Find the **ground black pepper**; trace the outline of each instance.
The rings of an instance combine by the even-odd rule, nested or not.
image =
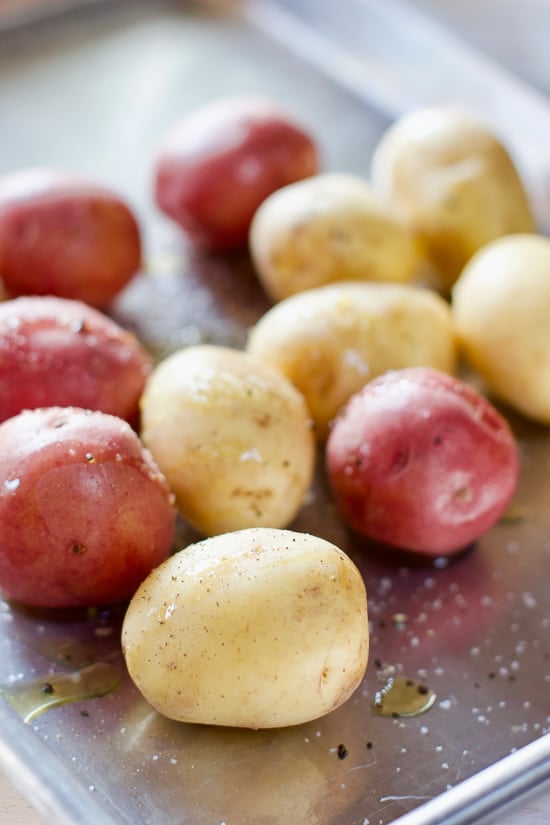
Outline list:
[[[348,751],[344,744],[339,744],[337,750],[337,754],[339,759],[343,760],[347,757],[349,752]]]

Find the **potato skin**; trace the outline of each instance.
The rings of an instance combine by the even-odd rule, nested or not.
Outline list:
[[[173,498],[166,481],[130,426],[114,416],[75,408],[52,407],[24,412],[0,424],[0,589],[6,598],[30,605],[57,608],[99,606],[128,600],[148,573],[168,556],[172,546],[175,524]]]
[[[113,191],[63,170],[54,169],[30,168],[12,174],[0,180],[0,274],[11,297],[22,295],[52,295],[82,301],[92,306],[103,308],[127,285],[141,266],[141,236],[136,217],[126,202]]]
[[[415,278],[419,262],[418,247],[413,237],[391,205],[382,200],[366,180],[349,174],[324,173],[280,189],[264,201],[255,214],[250,229],[249,248],[259,278],[265,290],[273,301],[279,301],[296,293],[330,283],[349,280],[395,282],[410,282]]]
[[[142,436],[173,489],[181,513],[201,534],[208,535],[255,526],[286,527],[298,512],[312,479],[314,464],[314,441],[308,409],[302,396],[287,379],[270,366],[244,352],[217,346],[192,346],[174,353],[156,367],[148,381],[141,402]]]
[[[534,231],[535,223],[526,192],[514,163],[501,141],[490,129],[465,111],[455,107],[434,107],[413,112],[398,120],[382,138],[373,156],[371,173],[375,188],[395,203],[412,229],[418,236],[437,272],[437,283],[442,292],[447,293],[470,257],[485,244],[498,237],[513,233]]]
[[[352,398],[335,422],[326,447],[328,477],[339,508],[346,520],[358,531],[376,540],[405,549],[436,556],[453,553],[463,549],[482,535],[502,516],[516,489],[519,473],[519,457],[515,439],[506,421],[487,400],[466,383],[442,373],[422,367],[390,372],[371,382]]]
[[[99,410],[135,422],[138,410],[138,402],[152,367],[152,359],[135,337],[99,311],[78,301],[44,296],[29,296],[0,302],[0,422],[26,409],[47,406],[74,406]]]
[[[428,366],[450,373],[454,372],[456,364],[456,343],[449,306],[439,295],[422,288],[404,284],[342,283],[305,291],[281,302],[269,310],[250,331],[246,349],[280,370],[304,396],[314,421],[316,437],[321,441],[327,437],[330,424],[342,406],[368,381],[387,370],[413,366]]]
[[[361,683],[368,659],[368,625],[366,591],[359,570],[339,548],[318,537],[286,530],[253,528],[206,539],[175,554],[147,578],[130,602],[123,625],[122,644],[129,673],[147,700],[161,713],[179,721],[253,728],[268,728],[299,724],[322,716],[342,704]]]
[[[497,240],[480,250],[466,267],[453,288],[452,301],[452,315],[461,348],[467,360],[482,377],[493,394],[527,417],[550,426],[550,240],[538,235],[519,234]]]
[[[316,173],[321,165],[316,142],[286,111],[269,99],[257,97],[234,97],[215,101],[193,111],[173,126],[161,140],[154,162],[154,181],[156,202],[160,209],[182,227],[195,244],[223,252],[246,248],[250,223],[254,213],[263,200],[278,188]]]

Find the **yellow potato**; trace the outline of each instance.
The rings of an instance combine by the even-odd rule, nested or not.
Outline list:
[[[534,220],[523,184],[508,152],[498,138],[484,125],[465,112],[452,106],[415,111],[397,121],[382,138],[374,154],[372,165],[372,179],[374,187],[399,208],[410,227],[418,236],[437,272],[438,286],[443,292],[447,292],[470,257],[485,244],[501,236],[513,233],[534,231]]]
[[[417,244],[392,208],[375,193],[367,181],[352,175],[327,173],[281,188],[266,199],[256,212],[250,230],[250,252],[259,278],[269,296],[278,301],[303,290],[334,282],[350,280],[396,282],[409,282],[415,277],[419,263]]]
[[[550,239],[533,234],[519,234],[496,240],[478,252],[466,267],[453,288],[452,313],[460,344],[468,361],[487,383],[489,389],[498,397],[526,416],[545,424],[550,424]]]
[[[247,344],[248,351],[279,369],[304,395],[314,422],[318,439],[326,438],[330,422],[349,398],[371,379],[389,370],[412,366],[429,366],[450,373],[455,369],[456,349],[449,305],[435,292],[411,285],[349,282],[321,287],[292,296],[271,308],[251,330]]]
[[[254,526],[286,527],[296,515],[312,480],[315,450],[310,415],[303,397],[284,376],[269,365],[244,352],[217,346],[191,346],[169,356],[153,370],[141,400],[142,437],[168,481],[183,516],[202,534],[209,535]]]
[[[333,544],[312,535],[268,528],[253,528],[203,540],[173,555],[147,578],[131,600],[123,623],[122,644],[129,673],[142,694],[161,714],[180,721],[252,728],[284,727],[316,719],[341,705],[359,685],[366,670],[369,638],[366,593],[361,574],[349,557]]]

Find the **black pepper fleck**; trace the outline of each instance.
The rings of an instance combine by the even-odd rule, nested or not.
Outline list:
[[[339,744],[337,750],[337,754],[339,759],[343,760],[347,757],[349,752],[348,751],[344,744]]]

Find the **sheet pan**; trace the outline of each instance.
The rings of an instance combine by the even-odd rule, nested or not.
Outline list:
[[[50,822],[184,825],[362,825],[468,823],[490,813],[547,777],[550,721],[550,619],[547,594],[550,571],[550,440],[547,431],[510,416],[522,449],[523,473],[513,512],[461,558],[427,565],[352,537],[333,512],[321,468],[311,496],[292,527],[324,536],[345,548],[363,571],[369,594],[372,637],[371,657],[364,684],[345,706],[321,721],[281,731],[238,731],[177,724],[161,718],[140,698],[126,675],[119,647],[120,610],[65,615],[37,614],[0,603],[0,683],[5,696],[12,697],[23,684],[69,671],[83,658],[113,665],[120,674],[120,687],[107,695],[53,708],[25,723],[8,702],[0,698],[0,762]],[[147,267],[110,309],[113,316],[136,332],[158,357],[188,343],[207,341],[242,346],[249,326],[269,306],[246,259],[230,262],[193,256],[178,232],[155,212],[150,191],[151,158],[158,136],[180,115],[205,100],[240,92],[260,92],[279,98],[318,135],[327,168],[366,174],[376,141],[397,114],[427,102],[458,101],[482,108],[512,147],[526,175],[543,228],[549,225],[547,159],[541,131],[550,121],[545,97],[404,4],[283,2],[99,3],[50,23],[34,23],[0,38],[0,173],[31,164],[56,164],[82,171],[123,191],[134,205],[144,228]],[[427,685],[436,694],[432,707],[420,716],[387,718],[373,714],[373,699],[389,678],[402,678]],[[427,41],[433,45],[426,65],[417,63]],[[179,545],[196,537],[182,525]]]

